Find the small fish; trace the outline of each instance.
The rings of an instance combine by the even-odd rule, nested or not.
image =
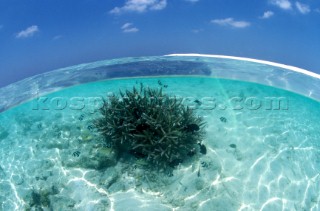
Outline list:
[[[200,129],[200,127],[196,124],[188,124],[185,128],[186,131],[188,132],[192,132],[192,133],[196,131],[199,131]]]
[[[200,153],[202,154],[206,154],[207,152],[206,146],[202,144],[199,143],[200,149]]]
[[[92,125],[90,125],[86,128],[90,131],[92,131],[94,128],[94,126]]]
[[[228,120],[224,117],[220,117],[220,121],[224,123],[228,122],[226,121]]]
[[[72,155],[75,157],[79,157],[80,155],[80,151],[75,151],[75,153],[74,151]]]
[[[200,177],[200,166],[198,169],[197,176]]]
[[[161,87],[162,86],[162,82],[159,80],[158,79],[158,83]]]
[[[237,147],[236,144],[231,144],[229,145],[230,147],[235,149]]]
[[[84,115],[82,115],[78,118],[81,122],[84,118]]]
[[[201,101],[200,102],[197,98],[194,102],[198,105],[200,106],[202,104]]]
[[[168,85],[164,85],[164,88],[168,88]]]
[[[208,166],[208,165],[205,161],[201,161],[201,165],[203,168],[207,168]]]

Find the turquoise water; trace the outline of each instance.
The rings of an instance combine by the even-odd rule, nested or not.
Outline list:
[[[272,87],[240,81],[202,77],[163,77],[159,78],[137,78],[99,81],[71,87],[40,97],[0,113],[0,210],[36,210],[41,208],[46,210],[218,210],[319,210],[320,198],[319,194],[320,180],[320,104],[315,100],[290,92]],[[183,163],[174,170],[172,175],[147,170],[144,159],[117,160],[114,153],[94,129],[93,120],[100,114],[96,111],[101,107],[101,98],[141,84],[156,88],[162,87],[166,94],[182,97],[184,104],[196,110],[197,114],[205,118],[206,123],[206,136],[203,142],[207,148],[207,154],[197,156],[191,160]]]

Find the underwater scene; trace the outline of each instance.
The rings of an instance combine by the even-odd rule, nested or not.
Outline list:
[[[2,101],[0,117],[0,210],[177,210],[320,210],[320,104],[317,99],[317,93],[305,91],[295,92],[299,88],[285,82],[286,88],[275,81],[275,70],[267,71],[269,77],[253,76],[238,69],[256,69],[251,62],[236,62],[232,60],[219,60],[219,68],[213,69],[204,58],[205,67],[200,65],[199,58],[185,59],[186,67],[178,70],[183,62],[169,58],[168,68],[145,60],[138,67],[126,66],[126,61],[117,65],[128,71],[126,77],[120,77],[121,71],[117,66],[112,66],[112,73],[94,67],[93,78],[80,72],[89,66],[78,67],[79,74],[71,77],[66,69],[58,71],[60,85],[54,81],[42,92],[22,93],[13,100]],[[40,83],[39,78],[50,81],[49,73],[32,80]],[[25,81],[26,86],[35,86],[29,81]],[[297,73],[283,72],[289,76]],[[230,70],[227,78],[226,68]],[[311,86],[311,82],[304,87]]]

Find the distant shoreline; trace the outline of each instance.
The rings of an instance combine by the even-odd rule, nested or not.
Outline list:
[[[320,75],[316,73],[300,68],[293,66],[287,65],[269,61],[255,59],[242,57],[228,56],[224,55],[220,55],[202,54],[197,54],[192,53],[188,54],[169,54],[164,56],[176,56],[195,57],[201,57],[216,58],[231,59],[235,60],[248,61],[258,63],[265,64],[273,66],[287,69],[307,75],[313,77],[320,79]]]

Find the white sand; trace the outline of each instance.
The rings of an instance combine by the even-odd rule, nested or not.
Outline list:
[[[198,156],[175,169],[172,177],[144,169],[144,162],[140,160],[125,161],[121,160],[114,166],[115,156],[110,149],[103,146],[101,138],[87,129],[94,116],[88,112],[62,111],[49,112],[45,111],[31,112],[28,105],[21,106],[2,114],[0,137],[6,137],[0,141],[0,210],[22,210],[26,208],[35,209],[40,206],[47,211],[46,201],[50,201],[50,207],[55,210],[202,210],[319,210],[320,198],[319,194],[320,176],[320,145],[318,141],[320,136],[320,126],[318,122],[320,114],[316,102],[277,90],[251,84],[200,78],[161,78],[162,82],[168,85],[167,93],[176,93],[182,96],[193,96],[200,99],[205,96],[214,96],[218,102],[225,102],[229,96],[282,96],[286,94],[291,101],[289,110],[244,110],[222,109],[222,106],[214,110],[198,110],[199,114],[205,116],[208,123],[206,128],[207,136],[204,141],[207,148],[207,154]],[[81,90],[94,91],[100,87],[112,86],[113,81],[61,91],[62,95],[78,94]],[[36,198],[34,192],[41,195],[41,204],[30,203]],[[122,87],[132,87],[135,81],[123,81]],[[143,79],[148,85],[157,84],[157,79]],[[76,151],[80,152],[79,156],[72,155]],[[101,165],[106,165],[103,169],[97,170]],[[221,117],[227,118],[225,122],[221,121]],[[78,118],[84,114],[82,121]],[[119,86],[121,81],[115,82]],[[2,131],[9,131],[7,135]]]

